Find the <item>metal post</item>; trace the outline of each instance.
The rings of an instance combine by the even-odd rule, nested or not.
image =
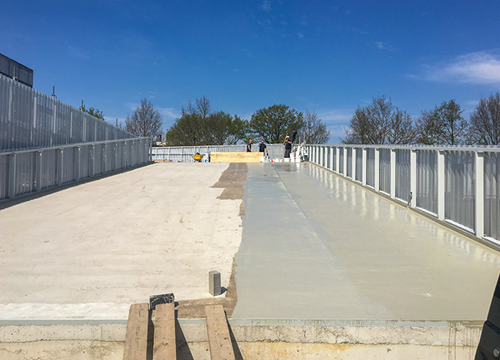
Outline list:
[[[411,199],[409,205],[412,207],[416,207],[417,191],[417,151],[416,149],[412,149],[410,155],[410,185]]]
[[[367,182],[366,177],[367,179],[367,149],[365,148],[363,148],[362,163],[362,172],[363,170],[362,177],[362,182],[363,186],[366,186]]]
[[[438,204],[437,205],[438,211],[437,215],[439,220],[444,220],[445,216],[445,152],[437,150],[437,180],[438,184],[437,195],[437,200]]]
[[[481,238],[485,236],[484,229],[484,152],[475,151],[475,230],[476,236]]]
[[[393,200],[396,196],[396,149],[391,149],[390,158],[390,167],[391,171],[390,178],[390,195]]]
[[[339,157],[340,153],[340,147],[337,146],[336,148],[336,152],[335,163],[336,161],[335,170],[338,174],[339,172],[340,156]]]
[[[356,181],[356,163],[357,159],[356,154],[357,149],[354,147],[352,147],[352,160],[351,158],[352,166],[352,172],[351,176],[353,181]]]
[[[39,192],[42,188],[42,182],[41,184],[42,178],[42,151],[40,150],[36,152],[35,163],[35,172],[36,170],[35,179],[35,183],[36,181],[35,187],[35,191]]]
[[[17,168],[16,163],[17,157],[16,153],[11,153],[9,157],[9,174],[8,193],[8,197],[11,199],[15,197],[16,193],[16,182],[17,178],[16,173]]]
[[[330,147],[330,170],[334,171],[334,147],[332,147],[334,146]]]
[[[375,191],[379,191],[380,189],[380,149],[376,147],[374,154],[374,187]]]
[[[343,155],[343,174],[342,174],[345,178],[347,175],[347,152],[345,147],[342,147]]]
[[[321,146],[318,147],[319,153],[319,164],[320,166],[324,166],[324,154],[323,147]]]

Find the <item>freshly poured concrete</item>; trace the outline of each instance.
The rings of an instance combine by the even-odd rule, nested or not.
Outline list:
[[[151,165],[75,186],[0,210],[0,319],[127,319],[130,304],[140,302],[148,302],[150,295],[174,292],[176,299],[212,298],[208,291],[208,272],[213,269],[221,272],[222,286],[228,286],[234,255],[241,241],[240,199],[217,199],[224,190],[224,186],[213,187],[230,164],[163,164]]]
[[[242,245],[236,256],[236,279],[238,300],[232,319],[324,319],[377,321],[382,320],[460,321],[485,320],[500,268],[500,257],[496,252],[426,219],[312,164],[250,164],[245,189]]]

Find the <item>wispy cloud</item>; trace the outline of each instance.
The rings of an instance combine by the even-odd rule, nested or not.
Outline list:
[[[425,80],[443,82],[454,82],[476,84],[500,84],[500,56],[490,54],[486,52],[476,52],[461,56],[446,64],[432,65],[424,66],[424,75],[422,76]]]
[[[304,38],[304,37],[303,33],[299,33],[301,32],[297,33],[298,37],[300,38]]]
[[[259,9],[264,10],[262,11],[270,12],[272,10],[271,6],[271,2],[267,0],[264,0],[260,6],[259,5]]]
[[[68,46],[67,49],[68,54],[72,57],[80,59],[86,59],[90,58],[90,57],[86,51],[80,48],[71,46]]]
[[[373,44],[380,50],[394,51],[394,48],[389,42],[377,41]]]
[[[328,124],[337,123],[344,124],[348,123],[352,116],[352,113],[346,110],[341,110],[335,109],[333,110],[321,110],[317,111],[318,117],[324,121]]]
[[[157,107],[158,110],[164,120],[173,120],[179,117],[180,117],[180,113],[173,108],[167,108]]]

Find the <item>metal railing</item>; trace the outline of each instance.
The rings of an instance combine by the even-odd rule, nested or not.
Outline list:
[[[156,160],[178,162],[194,162],[192,155],[198,153],[202,154],[214,152],[246,152],[246,144],[241,145],[219,145],[197,146],[158,147],[152,147],[152,160]],[[266,144],[270,158],[282,158],[284,154],[284,146],[281,144]],[[252,152],[258,152],[258,144],[252,144]]]
[[[0,201],[22,195],[104,174],[150,162],[151,139],[147,138],[135,138],[132,139],[85,143],[54,147],[25,150],[8,153],[6,152],[0,153]]]
[[[49,147],[81,143],[135,138],[135,136],[102,120],[92,116],[60,101],[0,74],[0,152],[13,151],[32,148]]]
[[[306,145],[305,150],[311,162],[323,167],[426,213],[500,246],[500,147],[460,147],[402,146],[344,145]]]

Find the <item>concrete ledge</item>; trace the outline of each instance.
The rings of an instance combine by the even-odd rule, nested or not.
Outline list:
[[[212,152],[210,155],[210,162],[218,162],[227,163],[244,162],[244,163],[251,162],[255,162],[259,163],[263,153],[257,152]]]

